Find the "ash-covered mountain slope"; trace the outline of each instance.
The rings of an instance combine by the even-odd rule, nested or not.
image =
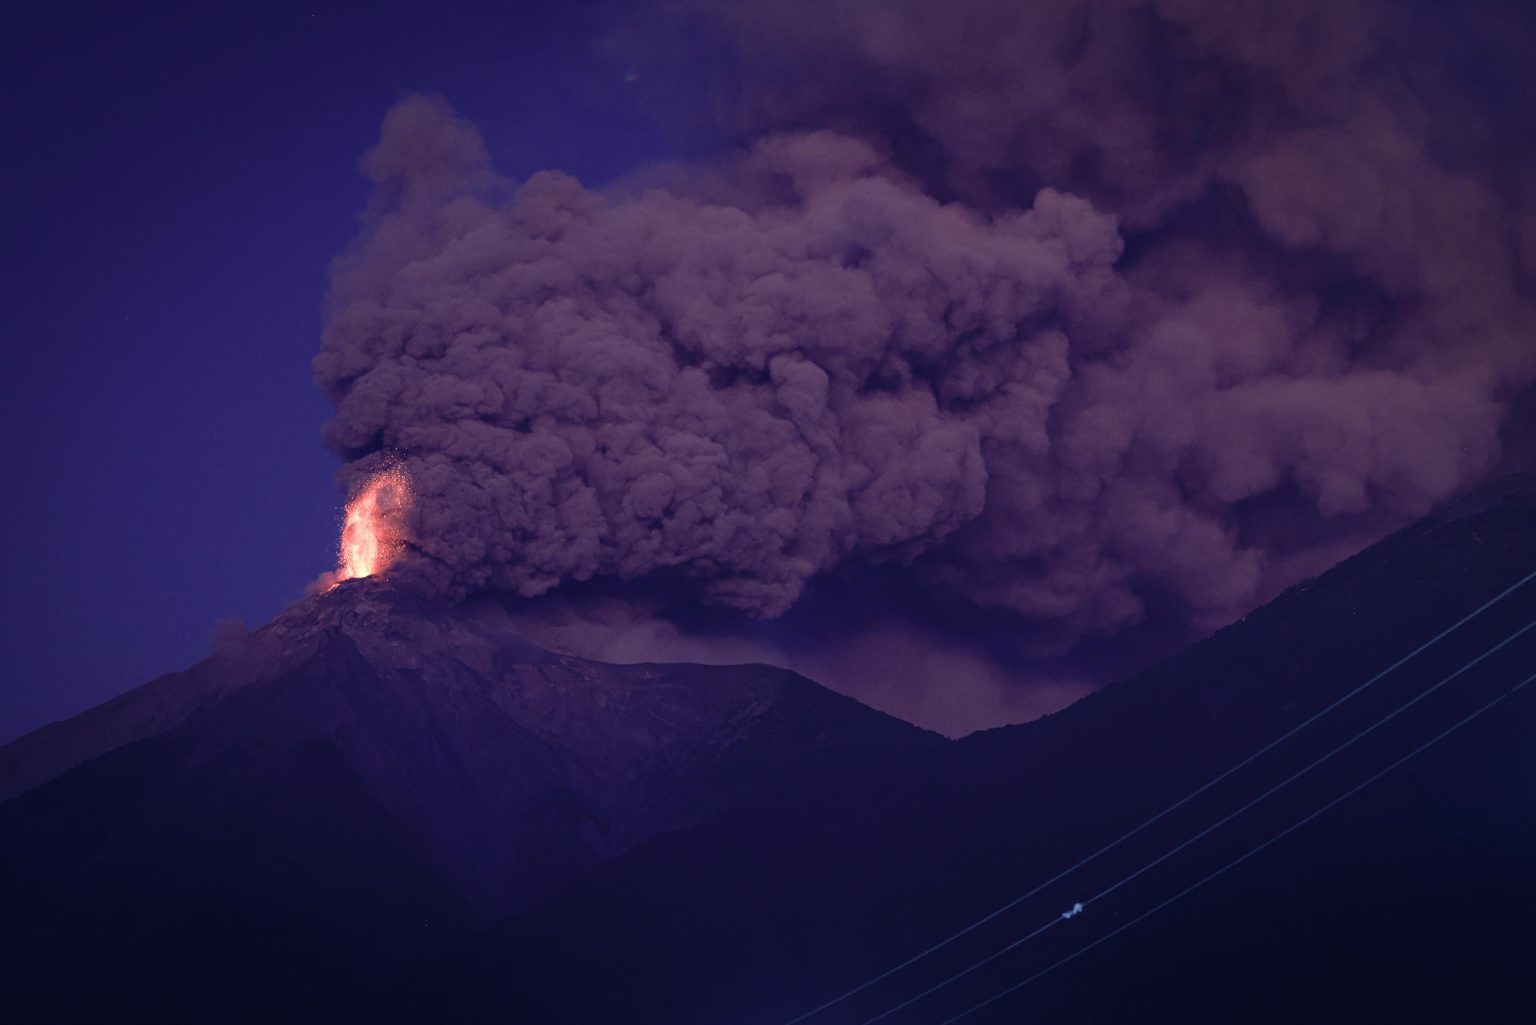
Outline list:
[[[1529,477],[1503,481],[1385,540],[1169,661],[1035,723],[983,733],[905,763],[766,792],[701,825],[651,841],[384,996],[379,1018],[409,1020],[428,1011],[442,1020],[777,1025],[899,962],[1043,882],[1302,722],[1536,568],[1536,488]],[[1536,992],[1529,969],[1536,947],[1536,685],[1263,853],[975,1019],[978,1025],[1029,1018],[1064,1023],[1527,1020]],[[1121,846],[916,965],[812,1019],[809,1025],[860,1024],[1047,922],[1059,926],[883,1022],[940,1022],[1129,921],[1277,833],[1536,671],[1536,628],[1522,635],[1353,747],[1067,921],[1060,913],[1143,867],[1536,620],[1536,583],[1530,583],[1281,746]]]
[[[948,743],[786,672],[765,666],[607,665],[544,651],[519,640],[493,602],[448,608],[363,579],[304,601],[194,669],[163,678],[100,708],[22,739],[0,753],[0,775],[12,797],[0,807],[0,900],[6,908],[0,975],[40,1000],[70,998],[82,1009],[130,990],[146,1012],[188,992],[187,960],[236,1012],[271,1013],[260,994],[324,993],[360,973],[376,974],[477,923],[517,909],[658,832],[696,822],[767,786],[863,760],[902,757]]]

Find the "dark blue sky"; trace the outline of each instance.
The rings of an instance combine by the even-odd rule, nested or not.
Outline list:
[[[328,261],[350,240],[366,191],[355,167],[390,103],[408,90],[439,93],[481,126],[502,169],[516,176],[558,166],[593,184],[706,140],[670,137],[644,113],[622,70],[592,54],[595,16],[580,3],[506,5],[498,12],[254,5],[236,16],[220,6],[144,15],[91,6],[37,6],[10,24],[0,57],[7,98],[3,270],[7,288],[2,458],[6,552],[0,630],[6,666],[0,694],[0,742],[204,656],[214,624],[230,615],[258,625],[292,601],[333,559],[339,501],[317,429],[329,410],[310,381],[309,361],[317,349]]]

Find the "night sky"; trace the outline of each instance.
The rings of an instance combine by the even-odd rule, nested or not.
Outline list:
[[[7,666],[0,692],[0,741],[80,710],[205,655],[217,623],[230,616],[257,626],[301,595],[306,583],[333,564],[340,500],[333,477],[338,461],[318,441],[328,409],[309,372],[321,328],[327,264],[347,245],[368,192],[356,166],[390,104],[406,90],[445,94],[484,126],[498,162],[513,175],[558,166],[594,184],[700,141],[669,136],[641,110],[620,68],[592,56],[587,13],[580,4],[550,2],[428,13],[419,5],[256,5],[238,15],[202,4],[141,14],[137,10],[36,4],[9,16],[1,62],[7,95],[3,251],[8,297],[3,445],[5,568],[0,631]]]

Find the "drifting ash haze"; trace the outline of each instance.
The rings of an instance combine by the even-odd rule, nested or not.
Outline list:
[[[610,43],[645,72],[656,36],[703,35],[730,55],[719,106],[740,145],[699,166],[661,169],[598,191],[556,171],[509,183],[490,164],[478,132],[438,99],[409,98],[390,111],[363,168],[376,185],[361,237],[338,263],[317,379],[337,408],[325,434],[354,480],[398,457],[416,487],[399,577],[452,598],[487,589],[538,599],[579,582],[638,581],[761,621],[784,615],[815,581],[897,570],[943,602],[1008,617],[1020,653],[1062,652],[1134,629],[1203,632],[1486,477],[1513,441],[1514,414],[1536,371],[1529,292],[1536,263],[1536,186],[1521,95],[1531,19],[1512,5],[1204,2],[817,3],[675,5]],[[1001,698],[972,718],[1016,718]]]

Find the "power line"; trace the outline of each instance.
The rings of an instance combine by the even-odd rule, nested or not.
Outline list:
[[[1370,724],[1316,759],[1221,818],[1077,905],[1071,913],[1074,918],[1080,908],[1088,908],[1181,852],[1334,757],[1435,693],[1526,633],[1536,628],[1536,619],[1482,652],[1426,690]],[[1064,916],[1059,916],[902,1002],[860,1024],[871,1025],[941,990],[1030,941],[1061,922]]]
[[[1287,828],[1145,912],[1018,983],[1012,985],[989,998],[944,1021],[941,1025],[952,1025],[1012,994],[1124,932],[1234,868],[1341,803],[1490,710],[1536,679],[1533,674],[1502,694],[1344,793],[1295,822]]]
[[[1422,653],[1536,578],[1533,571],[1453,624],[1306,719],[1170,805],[1025,893],[1011,900],[916,954],[873,977],[788,1021],[783,1025],[797,1025],[885,980],[942,949],[1021,904],[1132,838],[1231,776]]]

